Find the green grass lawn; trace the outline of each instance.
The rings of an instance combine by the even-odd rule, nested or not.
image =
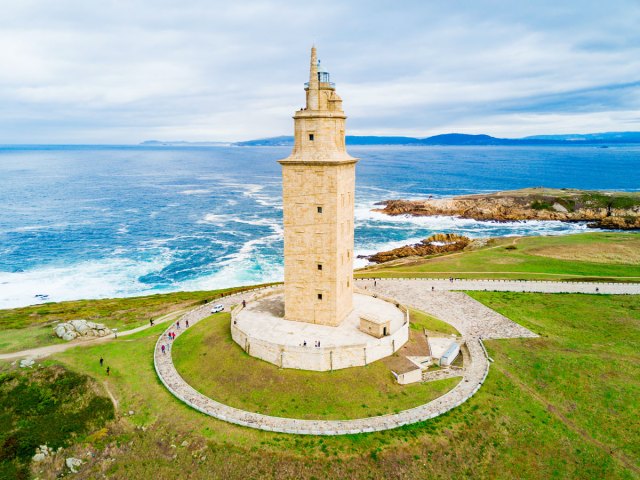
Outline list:
[[[78,443],[65,449],[62,456],[77,456],[87,459],[78,478],[179,478],[192,479],[225,478],[362,478],[373,479],[402,478],[588,478],[631,479],[640,477],[638,415],[640,364],[637,352],[640,316],[640,296],[557,295],[473,292],[474,297],[542,335],[539,339],[487,341],[487,346],[495,361],[483,386],[467,403],[436,419],[386,432],[338,437],[299,436],[257,431],[225,423],[204,415],[179,402],[158,381],[152,363],[153,347],[163,325],[115,341],[90,347],[76,347],[51,359],[76,372],[94,377],[98,385],[107,385],[119,403],[118,418],[89,437],[78,437]],[[61,471],[53,469],[33,472],[40,479],[54,478]],[[109,378],[97,362],[101,355],[113,371]],[[360,405],[363,401],[354,389],[353,404]],[[131,416],[122,416],[130,410],[136,412]],[[5,369],[17,368],[5,363]]]
[[[306,419],[344,419],[359,418],[397,412],[426,403],[444,394],[459,382],[460,378],[403,386],[396,383],[388,367],[381,360],[363,367],[342,369],[331,372],[318,372],[279,368],[269,363],[249,356],[231,339],[229,327],[230,314],[219,314],[210,317],[200,322],[179,337],[173,347],[174,365],[183,378],[198,391],[220,402],[237,408],[270,415]]]
[[[586,436],[621,453],[638,464],[640,457],[640,431],[638,421],[640,413],[640,306],[638,296],[599,296],[570,294],[529,294],[469,292],[472,297],[541,335],[537,340],[487,341],[488,351],[496,361],[494,367],[535,393],[542,402],[552,405],[558,416],[564,417]]]
[[[75,319],[85,319],[104,324],[111,328],[125,330],[147,324],[151,318],[155,319],[164,315],[200,304],[218,297],[223,294],[248,288],[240,287],[213,291],[179,292],[140,297],[120,298],[97,300],[83,300],[44,304],[12,309],[0,310],[0,353],[6,353],[58,343],[66,343],[53,334],[53,325],[57,322],[63,322]]]
[[[429,331],[459,336],[460,334],[453,326],[439,319],[420,311],[409,307],[410,319],[410,328],[421,331],[425,329]]]
[[[481,249],[417,260],[394,266],[380,265],[357,271],[356,277],[417,277],[446,278],[453,276],[460,278],[487,278],[595,281],[629,281],[640,282],[640,236],[636,233],[587,233],[582,234],[546,237],[501,238],[492,240],[488,246]]]

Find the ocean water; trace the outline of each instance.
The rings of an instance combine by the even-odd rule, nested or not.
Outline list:
[[[0,146],[0,309],[42,302],[36,295],[48,295],[48,301],[140,295],[180,290],[195,290],[281,280],[283,244],[280,167],[276,160],[288,156],[290,147],[205,147],[77,146]],[[350,147],[350,153],[361,159],[357,166],[355,254],[366,254],[418,241],[435,232],[453,232],[475,237],[519,235],[563,234],[585,231],[587,225],[555,222],[526,222],[496,223],[440,217],[423,218],[389,217],[370,211],[376,202],[387,199],[436,197],[539,186],[627,190],[640,190],[640,146],[615,146],[605,149],[590,146],[554,147]]]

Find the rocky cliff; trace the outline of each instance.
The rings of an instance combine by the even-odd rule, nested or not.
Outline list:
[[[482,220],[505,221],[530,220],[554,220],[574,222],[587,221],[590,227],[627,230],[640,229],[640,193],[587,191],[564,189],[548,189],[540,187],[520,190],[499,192],[493,194],[461,196],[448,199],[432,199],[412,201],[402,200],[390,200],[379,203],[385,207],[374,210],[391,215],[434,216],[441,215]]]

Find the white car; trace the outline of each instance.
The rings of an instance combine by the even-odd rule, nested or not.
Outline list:
[[[211,313],[216,313],[221,312],[224,310],[224,306],[221,304],[217,304],[215,305],[214,305],[211,311]]]

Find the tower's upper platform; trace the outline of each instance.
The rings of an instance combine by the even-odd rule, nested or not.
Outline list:
[[[342,100],[335,90],[335,84],[330,81],[330,74],[320,64],[317,58],[317,52],[314,45],[311,50],[309,81],[305,83],[306,101],[306,106],[295,113],[294,120],[295,139],[292,154],[279,163],[335,163],[354,162],[357,161],[346,152],[345,139],[345,124],[346,116],[343,111]]]

